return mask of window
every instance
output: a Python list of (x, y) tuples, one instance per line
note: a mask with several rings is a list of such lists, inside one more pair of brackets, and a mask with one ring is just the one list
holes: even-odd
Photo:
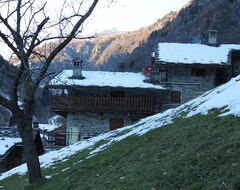
[(159, 74), (160, 82), (167, 82), (168, 81), (168, 77), (166, 69), (165, 71), (160, 71)]
[(111, 91), (110, 96), (113, 97), (120, 98), (121, 97), (125, 97), (125, 92), (123, 91), (113, 90), (115, 91)]
[(78, 62), (74, 62), (74, 66), (75, 66), (79, 67), (80, 65), (80, 63)]
[(191, 76), (194, 77), (205, 77), (207, 72), (206, 73), (206, 69), (204, 68), (192, 68), (191, 71)]
[(177, 103), (181, 102), (181, 92), (179, 91), (171, 91), (171, 102)]

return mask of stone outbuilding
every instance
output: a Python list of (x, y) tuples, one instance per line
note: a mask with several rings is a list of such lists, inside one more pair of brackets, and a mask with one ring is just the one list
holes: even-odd
[(159, 43), (156, 50), (153, 54), (152, 58), (151, 69), (149, 76), (151, 83), (158, 85), (160, 85), (169, 90), (167, 100), (162, 108), (166, 109), (178, 106), (198, 96), (211, 89), (228, 81), (233, 77), (239, 75), (240, 71), (240, 45), (229, 45), (227, 44), (219, 46), (212, 46), (200, 44), (169, 43)]

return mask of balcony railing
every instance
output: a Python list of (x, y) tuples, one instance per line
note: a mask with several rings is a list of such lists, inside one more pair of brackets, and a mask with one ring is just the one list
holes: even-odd
[(128, 113), (152, 113), (153, 111), (153, 102), (151, 98), (129, 98), (97, 97), (87, 97), (67, 96), (53, 96), (52, 103), (52, 107), (53, 111), (58, 112), (95, 112)]

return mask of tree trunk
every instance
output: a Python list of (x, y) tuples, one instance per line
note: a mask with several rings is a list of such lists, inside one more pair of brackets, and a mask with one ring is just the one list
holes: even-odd
[(36, 149), (34, 142), (34, 136), (32, 128), (32, 124), (31, 120), (27, 120), (27, 121), (21, 123), (25, 123), (25, 126), (22, 126), (23, 124), (18, 125), (18, 129), (19, 129), (22, 140), (23, 146), (23, 153), (24, 161), (26, 162), (28, 171), (29, 182), (30, 184), (39, 182), (42, 180), (42, 176), (40, 166), (40, 164)]

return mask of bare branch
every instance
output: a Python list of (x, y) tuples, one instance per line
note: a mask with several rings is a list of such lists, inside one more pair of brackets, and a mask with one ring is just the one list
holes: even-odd
[(36, 45), (35, 43), (39, 34), (46, 23), (48, 22), (49, 18), (50, 17), (48, 17), (44, 19), (38, 26), (36, 31), (33, 35), (31, 43), (29, 48), (26, 54), (26, 55), (28, 58), (31, 54), (33, 50), (36, 46), (37, 44), (38, 46), (38, 42)]
[(12, 43), (10, 42), (8, 36), (1, 32), (1, 29), (0, 32), (0, 36), (2, 39), (13, 52), (17, 55), (19, 53)]
[[(35, 20), (36, 15), (40, 13), (41, 12), (43, 12), (45, 7), (46, 7), (47, 2), (45, 2), (41, 8), (40, 8), (36, 11), (32, 13), (30, 20), (29, 20), (24, 34), (22, 35), (25, 36), (26, 36), (28, 32), (29, 32), (31, 27), (32, 27), (33, 21), (34, 20)], [(30, 3), (29, 7), (32, 7), (34, 2), (35, 2), (35, 0), (31, 3)]]
[(13, 113), (19, 111), (20, 111), (18, 107), (15, 102), (13, 102), (1, 95), (0, 96), (0, 105), (1, 105), (8, 109)]
[(20, 13), (21, 9), (21, 6), (22, 0), (18, 0), (17, 9), (16, 7), (17, 11), (17, 24), (16, 33), (20, 34), (21, 20), (22, 16), (21, 18), (21, 11)]
[(87, 18), (89, 17), (96, 6), (99, 0), (94, 0), (89, 9), (86, 13), (86, 14), (81, 17), (73, 28), (72, 30), (66, 39), (55, 48), (51, 53), (46, 60), (45, 64), (42, 69), (38, 77), (36, 78), (35, 83), (35, 89), (38, 86), (42, 78), (43, 78), (47, 71), (50, 64), (56, 55), (74, 38), (75, 38), (78, 33), (78, 31), (80, 27)]

